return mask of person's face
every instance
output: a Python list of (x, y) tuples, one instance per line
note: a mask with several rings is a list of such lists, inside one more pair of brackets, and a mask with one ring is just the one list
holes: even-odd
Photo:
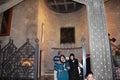
[(61, 57), (61, 61), (64, 62), (65, 62), (65, 58), (62, 56)]
[(93, 80), (94, 79), (92, 74), (89, 74), (87, 78), (87, 80)]
[(70, 59), (73, 60), (75, 58), (72, 56), (70, 56)]

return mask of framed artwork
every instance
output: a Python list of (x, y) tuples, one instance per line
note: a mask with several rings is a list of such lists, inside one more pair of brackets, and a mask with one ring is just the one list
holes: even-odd
[(73, 27), (62, 27), (60, 30), (60, 42), (61, 44), (70, 43), (75, 43), (75, 28)]

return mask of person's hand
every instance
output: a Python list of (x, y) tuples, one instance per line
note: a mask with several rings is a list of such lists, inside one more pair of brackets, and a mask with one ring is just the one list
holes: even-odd
[(66, 70), (68, 69), (64, 68), (65, 71), (68, 71)]
[(71, 67), (67, 67), (68, 71), (70, 68)]
[(58, 68), (58, 72), (61, 72), (60, 68), (59, 70)]

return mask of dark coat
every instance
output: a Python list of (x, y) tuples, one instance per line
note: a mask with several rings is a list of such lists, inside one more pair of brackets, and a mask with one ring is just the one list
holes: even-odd
[(78, 69), (79, 64), (77, 59), (76, 58), (74, 62), (73, 63), (70, 59), (69, 62), (70, 69), (69, 72), (69, 80), (80, 80), (80, 77)]

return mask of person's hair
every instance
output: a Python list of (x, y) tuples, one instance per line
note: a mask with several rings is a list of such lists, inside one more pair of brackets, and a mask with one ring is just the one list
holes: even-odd
[(93, 76), (93, 72), (91, 71), (86, 74), (86, 79), (88, 76), (88, 75), (92, 74)]
[(75, 56), (72, 52), (69, 57), (69, 60), (72, 55), (74, 60), (75, 58)]
[(61, 60), (61, 56), (62, 58), (63, 56), (66, 61), (66, 57), (63, 55), (61, 55), (60, 58), (60, 62), (63, 63)]

